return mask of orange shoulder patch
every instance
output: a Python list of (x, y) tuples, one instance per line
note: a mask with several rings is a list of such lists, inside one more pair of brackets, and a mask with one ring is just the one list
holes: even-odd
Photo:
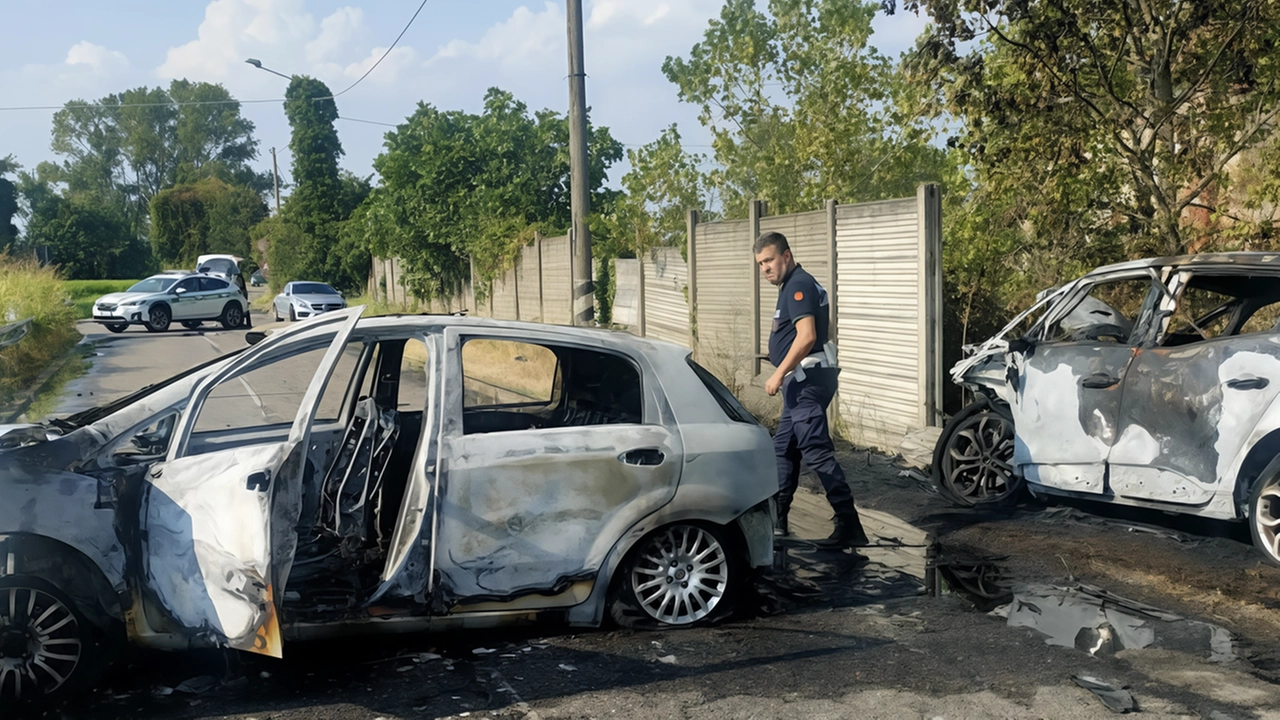
[(793, 296), (795, 301), (799, 301), (803, 300), (804, 296), (803, 292), (797, 291)]

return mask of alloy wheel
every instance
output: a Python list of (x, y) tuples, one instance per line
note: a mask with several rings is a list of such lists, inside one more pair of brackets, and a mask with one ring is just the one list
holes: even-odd
[(37, 699), (58, 689), (72, 676), (82, 659), (81, 629), (76, 614), (63, 602), (41, 589), (21, 586), (13, 586), (0, 589), (0, 702)]
[(972, 415), (956, 427), (950, 438), (943, 459), (942, 476), (952, 494), (960, 501), (970, 504), (1002, 500), (1018, 488), (1018, 483), (1012, 462), (1014, 451), (1014, 428), (1011, 420), (998, 413), (983, 410)]
[(710, 616), (722, 601), (729, 587), (730, 563), (728, 553), (723, 543), (707, 529), (692, 525), (679, 525), (670, 527), (648, 539), (637, 555), (631, 571), (631, 586), (637, 603), (650, 618), (669, 625), (689, 625)]
[(1267, 554), (1272, 562), (1280, 565), (1280, 475), (1267, 480), (1256, 496), (1251, 513), (1254, 525), (1254, 535), (1258, 549)]
[(162, 307), (152, 307), (148, 314), (148, 328), (160, 331), (167, 329), (170, 323), (171, 319), (167, 310)]

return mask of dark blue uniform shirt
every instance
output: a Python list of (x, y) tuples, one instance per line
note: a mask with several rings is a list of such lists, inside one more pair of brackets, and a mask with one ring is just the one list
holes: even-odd
[(807, 271), (798, 265), (784, 278), (781, 285), (769, 340), (769, 360), (776, 367), (783, 363), (796, 337), (795, 321), (808, 315), (814, 318), (816, 334), (815, 344), (809, 353), (819, 352), (828, 341), (830, 316), (828, 294)]

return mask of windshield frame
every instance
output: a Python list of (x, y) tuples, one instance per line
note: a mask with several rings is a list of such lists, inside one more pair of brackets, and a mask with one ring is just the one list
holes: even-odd
[[(339, 292), (331, 286), (325, 283), (317, 282), (304, 281), (294, 283), (291, 289), (292, 294), (297, 295), (309, 295), (313, 294), (322, 295), (331, 295), (340, 296)], [(309, 288), (324, 288), (328, 291), (302, 290), (299, 286)]]

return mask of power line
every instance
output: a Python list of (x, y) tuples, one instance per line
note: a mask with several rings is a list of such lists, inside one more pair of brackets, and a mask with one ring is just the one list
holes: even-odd
[(338, 119), (347, 121), (387, 127), (400, 127), (397, 124), (377, 121), (353, 118), (340, 115)]
[[(172, 107), (241, 104), (260, 104), (286, 102), (284, 98), (279, 99), (223, 100), (177, 102), (123, 103), (112, 104), (88, 103), (73, 105), (37, 106), (16, 106), (0, 107), (0, 112), (11, 111), (29, 111), (44, 110), (121, 108), (132, 107)], [(312, 98), (313, 101), (331, 100), (346, 93), (361, 83), (388, 56), (411, 26), (425, 6), (428, 0), (423, 1), (405, 26), (380, 58), (358, 79), (344, 90), (328, 96)]]
[(428, 0), (423, 0), (418, 8), (403, 29), (380, 58), (358, 79), (350, 86), (332, 96), (335, 98), (344, 94), (355, 87), (361, 82), (387, 57), (411, 26), (425, 6)]

